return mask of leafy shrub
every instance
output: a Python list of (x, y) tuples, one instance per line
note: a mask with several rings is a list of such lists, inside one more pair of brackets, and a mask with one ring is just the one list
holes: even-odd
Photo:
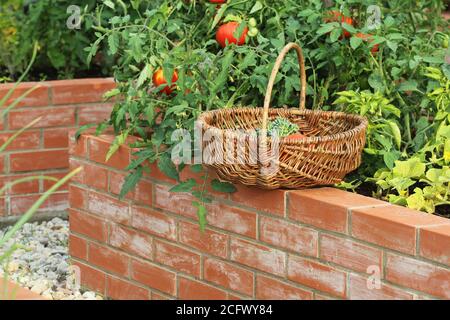
[[(177, 142), (171, 139), (172, 132), (179, 128), (193, 130), (195, 120), (202, 111), (239, 106), (262, 106), (267, 80), (280, 49), (289, 42), (298, 42), (303, 48), (306, 59), (308, 83), (307, 92), (307, 105), (312, 109), (342, 110), (366, 115), (370, 120), (368, 144), (364, 154), (364, 164), (353, 178), (362, 183), (379, 169), (393, 170), (397, 162), (407, 159), (424, 148), (437, 131), (435, 116), (440, 108), (446, 112), (446, 97), (439, 96), (439, 81), (427, 75), (427, 66), (438, 70), (445, 79), (450, 78), (450, 67), (445, 62), (449, 38), (448, 23), (441, 18), (442, 1), (374, 1), (362, 0), (346, 1), (338, 0), (329, 8), (323, 0), (251, 1), (230, 0), (220, 7), (205, 1), (132, 1), (127, 5), (121, 1), (107, 0), (96, 9), (112, 17), (96, 22), (93, 28), (98, 39), (89, 46), (89, 59), (93, 58), (102, 45), (107, 44), (109, 53), (117, 59), (114, 75), (119, 84), (118, 88), (109, 93), (108, 97), (121, 96), (112, 113), (110, 120), (99, 127), (99, 131), (109, 125), (113, 126), (117, 136), (112, 152), (131, 135), (138, 135), (143, 139), (134, 145), (142, 150), (129, 168), (132, 173), (128, 181), (136, 181), (144, 169), (142, 163), (158, 161), (160, 168), (170, 176), (178, 178), (175, 164), (167, 165), (170, 153)], [(291, 54), (283, 65), (273, 92), (272, 106), (297, 105), (297, 93), (300, 89), (296, 58)], [(240, 24), (234, 35), (240, 36), (247, 25), (251, 28), (245, 46), (230, 45), (223, 48), (215, 41), (215, 33), (219, 25), (233, 20)], [(172, 78), (175, 70), (178, 75), (176, 89), (170, 96), (161, 92), (165, 88), (152, 86), (152, 75), (161, 67), (166, 80)], [(337, 10), (351, 19), (329, 20), (329, 10)], [(126, 183), (124, 193), (133, 187), (133, 183)], [(380, 21), (374, 20), (378, 7), (380, 11)]]
[[(110, 71), (110, 61), (107, 56), (98, 56), (96, 65), (90, 68), (95, 72), (91, 72), (86, 62), (87, 53), (83, 49), (93, 41), (95, 36), (87, 31), (91, 29), (94, 16), (85, 14), (95, 6), (96, 0), (84, 0), (75, 2), (67, 0), (4, 0), (0, 5), (0, 70), (10, 79), (17, 80), (18, 76), (24, 73), (25, 68), (31, 57), (34, 43), (39, 42), (39, 51), (32, 69), (28, 77), (32, 79), (38, 78), (71, 78), (75, 76), (80, 76), (94, 74), (99, 75), (103, 74), (107, 75)], [(68, 20), (73, 25), (78, 22), (71, 17), (75, 12), (67, 9), (74, 4), (80, 7), (80, 28), (71, 29), (67, 25)]]

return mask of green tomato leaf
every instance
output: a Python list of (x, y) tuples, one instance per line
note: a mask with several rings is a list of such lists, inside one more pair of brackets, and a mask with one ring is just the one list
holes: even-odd
[(163, 153), (158, 160), (157, 165), (160, 171), (166, 175), (168, 177), (176, 180), (179, 181), (179, 174), (176, 167), (172, 161), (169, 154), (167, 153)]
[(142, 166), (138, 166), (135, 170), (126, 177), (121, 189), (119, 196), (120, 199), (123, 199), (127, 193), (134, 189), (141, 178), (143, 174), (143, 168)]
[(191, 189), (197, 185), (196, 180), (191, 178), (173, 187), (168, 191), (173, 192), (189, 192), (193, 190)]
[(235, 186), (231, 183), (227, 182), (223, 182), (216, 179), (214, 179), (211, 183), (212, 189), (219, 192), (228, 193), (232, 193), (236, 191), (237, 190)]

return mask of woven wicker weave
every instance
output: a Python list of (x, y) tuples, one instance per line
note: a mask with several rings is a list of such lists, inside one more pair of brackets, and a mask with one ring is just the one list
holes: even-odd
[[(282, 51), (276, 62), (269, 81), (265, 99), (264, 108), (233, 108), (204, 112), (197, 121), (203, 131), (217, 138), (203, 141), (203, 159), (205, 164), (214, 168), (221, 179), (266, 189), (289, 188), (298, 188), (339, 183), (346, 174), (356, 169), (361, 163), (361, 153), (365, 143), (367, 121), (364, 117), (337, 112), (305, 110), (306, 75), (302, 50), (296, 43), (290, 43)], [(301, 76), (300, 109), (269, 108), (274, 83), (280, 66), (290, 49), (296, 50), (300, 66)], [(281, 116), (288, 119), (299, 126), (301, 133), (308, 137), (302, 139), (272, 138), (266, 136), (267, 122)], [(270, 151), (276, 142), (279, 147), (279, 151), (276, 157)], [(257, 140), (253, 129), (262, 130)], [(256, 141), (259, 149), (251, 148)], [(226, 161), (227, 156), (234, 161)]]

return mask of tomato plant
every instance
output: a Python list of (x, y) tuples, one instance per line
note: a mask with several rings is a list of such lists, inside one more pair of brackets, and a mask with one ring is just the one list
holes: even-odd
[[(423, 149), (437, 134), (436, 113), (446, 99), (439, 91), (442, 81), (426, 75), (425, 68), (430, 67), (441, 72), (442, 77), (450, 78), (450, 67), (445, 62), (447, 52), (445, 41), (449, 36), (448, 22), (441, 18), (442, 1), (411, 1), (407, 0), (379, 1), (357, 0), (351, 1), (335, 0), (330, 8), (323, 0), (228, 0), (219, 6), (211, 1), (172, 1), (164, 0), (144, 1), (136, 0), (128, 2), (108, 0), (98, 5), (92, 16), (96, 17), (94, 27), (96, 39), (86, 50), (90, 61), (104, 44), (115, 61), (114, 76), (119, 86), (107, 96), (120, 95), (109, 120), (99, 127), (113, 126), (117, 136), (113, 149), (123, 142), (128, 135), (138, 135), (141, 139), (133, 145), (140, 150), (129, 168), (131, 172), (123, 193), (131, 189), (146, 168), (146, 161), (157, 162), (160, 169), (173, 178), (179, 179), (179, 172), (185, 165), (170, 162), (170, 154), (177, 142), (170, 139), (174, 130), (181, 128), (191, 132), (198, 115), (204, 111), (239, 106), (262, 106), (268, 78), (279, 51), (287, 42), (297, 42), (303, 47), (306, 60), (308, 85), (306, 91), (308, 108), (361, 113), (371, 120), (363, 164), (349, 179), (361, 183), (374, 176), (379, 169), (393, 170), (397, 161), (404, 161)], [(298, 64), (294, 55), (289, 55), (278, 76), (273, 92), (273, 106), (297, 106), (300, 87), (298, 79)], [(193, 181), (182, 181), (174, 191), (192, 192), (198, 199), (196, 205), (200, 216), (204, 217), (208, 196)], [(172, 82), (171, 95), (161, 95), (151, 80), (157, 69), (161, 69), (166, 80), (177, 70), (178, 80)], [(230, 186), (214, 182), (216, 189), (233, 190)], [(231, 29), (216, 39), (223, 25)], [(379, 16), (370, 10), (371, 5), (377, 5)], [(249, 28), (244, 41), (240, 41), (245, 28)]]

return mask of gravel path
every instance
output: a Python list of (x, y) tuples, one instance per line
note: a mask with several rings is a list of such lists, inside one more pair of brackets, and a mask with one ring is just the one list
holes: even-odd
[[(14, 243), (20, 244), (21, 248), (17, 249), (13, 254), (8, 264), (0, 266), (0, 277), (4, 272), (7, 268), (9, 278), (25, 287), (26, 287), (48, 299), (61, 300), (100, 300), (103, 298), (93, 292), (79, 290), (76, 285), (70, 285), (73, 283), (69, 266), (68, 247), (68, 239), (69, 229), (68, 222), (58, 218), (54, 218), (53, 220), (46, 222), (29, 223), (24, 225), (22, 229), (17, 232), (15, 236), (3, 250), (7, 249)], [(8, 229), (0, 229), (0, 239)]]

